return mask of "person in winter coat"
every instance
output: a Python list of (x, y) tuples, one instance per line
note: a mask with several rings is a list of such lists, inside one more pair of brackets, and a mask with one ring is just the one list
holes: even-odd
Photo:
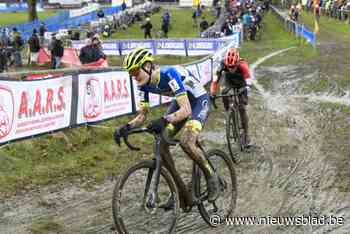
[(147, 16), (146, 21), (142, 26), (141, 24), (141, 29), (145, 30), (144, 31), (144, 38), (146, 39), (147, 37), (152, 38), (151, 31), (151, 30), (153, 26), (151, 22), (150, 21), (150, 17), (149, 19)]
[(53, 42), (52, 40), (51, 57), (52, 57), (51, 62), (51, 67), (52, 69), (56, 69), (59, 68), (61, 62), (61, 58), (62, 58), (64, 54), (64, 50), (63, 43), (61, 40), (61, 39), (60, 35), (56, 35), (54, 38)]
[(20, 67), (22, 66), (22, 62), (21, 51), (23, 48), (24, 42), (22, 38), (20, 33), (18, 32), (17, 28), (13, 28), (13, 38), (12, 40), (14, 61), (16, 67)]
[(38, 57), (40, 49), (40, 40), (37, 34), (37, 30), (35, 29), (33, 29), (33, 33), (31, 37), (30, 37), (28, 41), (29, 47), (30, 56), (29, 57), (28, 64), (37, 63), (38, 61)]

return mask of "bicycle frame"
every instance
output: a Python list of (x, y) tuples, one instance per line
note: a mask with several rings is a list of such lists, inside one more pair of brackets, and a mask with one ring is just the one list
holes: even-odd
[[(158, 188), (160, 177), (162, 162), (162, 157), (160, 153), (161, 141), (161, 136), (155, 134), (154, 151), (154, 156), (153, 160), (155, 160), (155, 169), (148, 172), (145, 189), (144, 198), (145, 205), (149, 208), (155, 208), (156, 206), (158, 195), (157, 197), (158, 192)], [(184, 210), (185, 212), (189, 212), (193, 206), (197, 205), (207, 199), (207, 196), (200, 197), (196, 197), (195, 192), (199, 185), (194, 178), (198, 178), (200, 172), (200, 168), (193, 162), (192, 169), (192, 189), (190, 195), (188, 190), (182, 192), (188, 193), (185, 195), (187, 196), (191, 195), (193, 199), (193, 204), (189, 205), (189, 209)], [(210, 165), (213, 169), (215, 168), (210, 161), (207, 156), (203, 147), (202, 147), (197, 140), (197, 145), (201, 150), (208, 161)], [(177, 171), (173, 171), (172, 175), (173, 177), (175, 176), (184, 183), (183, 179), (180, 176)], [(150, 191), (150, 195), (147, 200), (148, 191)]]

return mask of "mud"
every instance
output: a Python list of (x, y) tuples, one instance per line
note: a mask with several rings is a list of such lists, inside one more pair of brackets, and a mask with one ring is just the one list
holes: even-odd
[[(282, 217), (312, 216), (317, 217), (332, 215), (344, 219), (344, 225), (237, 225), (229, 226), (223, 225), (213, 230), (201, 218), (196, 208), (189, 214), (181, 214), (177, 227), (177, 233), (340, 233), (344, 233), (350, 229), (350, 178), (344, 178), (345, 188), (340, 189), (337, 183), (339, 162), (339, 158), (345, 158), (343, 154), (349, 147), (339, 152), (330, 152), (322, 146), (329, 140), (323, 130), (320, 120), (326, 125), (332, 122), (331, 116), (326, 116), (314, 107), (316, 102), (325, 101), (349, 105), (349, 95), (338, 96), (327, 94), (302, 94), (298, 86), (304, 80), (297, 76), (302, 69), (305, 79), (313, 79), (318, 75), (304, 66), (265, 67), (260, 64), (270, 57), (265, 57), (252, 66), (255, 72), (255, 88), (250, 97), (249, 111), (251, 135), (255, 147), (252, 153), (241, 153), (241, 162), (235, 166), (238, 180), (238, 201), (233, 216)], [(28, 233), (114, 233), (111, 208), (111, 199), (114, 182), (114, 177), (101, 184), (88, 189), (76, 184), (44, 187), (26, 194), (1, 201), (0, 206), (0, 234)], [(218, 111), (211, 114), (209, 122), (214, 123), (207, 126), (202, 135), (206, 148), (218, 147), (228, 152), (225, 143), (223, 113)], [(175, 148), (173, 151), (177, 166), (182, 174), (187, 174), (184, 180), (188, 180), (191, 162)], [(260, 84), (259, 77), (272, 76), (271, 86), (266, 87)]]

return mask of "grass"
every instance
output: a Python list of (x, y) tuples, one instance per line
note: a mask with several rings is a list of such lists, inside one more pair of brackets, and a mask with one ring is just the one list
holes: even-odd
[[(23, 23), (28, 22), (28, 13), (26, 12), (17, 12), (15, 13), (1, 13), (0, 16), (0, 25), (9, 25)], [(42, 12), (38, 12), (38, 16), (40, 20), (42, 20), (47, 18), (50, 16), (56, 15), (57, 13), (57, 11), (51, 10), (46, 10)]]
[[(330, 32), (339, 39), (345, 40), (347, 41), (347, 43), (350, 38), (350, 32), (349, 28), (350, 26), (349, 24), (342, 21), (331, 18), (327, 16), (321, 16), (319, 26), (320, 24), (321, 33), (322, 35), (322, 30)], [(301, 16), (301, 20), (312, 29), (313, 29), (314, 25), (314, 16), (311, 12), (303, 11)]]
[[(36, 186), (52, 184), (68, 181), (79, 181), (83, 180), (86, 185), (102, 181), (109, 177), (116, 175), (122, 170), (140, 158), (150, 157), (152, 151), (151, 147), (146, 147), (140, 152), (130, 152), (125, 146), (117, 147), (113, 141), (113, 133), (115, 127), (126, 123), (132, 116), (125, 116), (120, 118), (102, 123), (102, 125), (108, 128), (90, 127), (82, 127), (23, 141), (12, 143), (0, 149), (0, 197), (5, 197), (31, 189)], [(266, 24), (266, 29), (263, 40), (256, 42), (249, 42), (245, 43), (242, 49), (242, 57), (247, 58), (250, 64), (259, 57), (276, 50), (292, 46), (298, 46), (298, 41), (291, 35), (283, 31), (273, 15), (268, 14), (265, 18)], [(177, 64), (186, 63), (201, 58), (197, 57), (188, 58), (177, 56), (162, 56), (157, 59), (163, 64)], [(150, 137), (143, 136), (129, 140), (137, 145), (151, 145), (153, 141)], [(148, 119), (153, 119), (158, 117), (165, 111), (165, 107), (160, 107), (152, 112)], [(110, 60), (113, 65), (120, 65), (120, 58), (115, 57)], [(171, 16), (175, 18), (175, 11)], [(178, 17), (181, 17), (182, 9)], [(176, 18), (176, 22), (181, 21)], [(187, 13), (190, 18), (189, 10)]]
[(264, 21), (269, 23), (264, 23), (264, 32), (261, 41), (251, 41), (245, 42), (241, 50), (241, 55), (246, 58), (250, 61), (254, 61), (258, 58), (269, 53), (282, 49), (292, 47), (296, 47), (296, 48), (280, 55), (278, 55), (270, 59), (263, 63), (263, 65), (277, 65), (295, 63), (303, 63), (307, 60), (311, 60), (318, 55), (318, 51), (311, 46), (306, 44), (287, 31), (285, 31), (279, 21), (275, 20), (275, 16), (272, 14), (268, 14), (264, 17)]
[[(199, 29), (197, 27), (193, 27), (193, 23), (192, 18), (193, 9), (176, 9), (172, 8), (169, 10), (171, 15), (170, 25), (170, 29), (168, 35), (169, 38), (194, 38), (198, 37), (199, 33)], [(140, 24), (144, 22), (137, 22), (124, 31), (119, 31), (113, 34), (112, 37), (114, 39), (131, 39), (129, 38), (139, 39), (143, 38), (143, 32), (140, 28)], [(151, 22), (153, 26), (152, 31), (152, 37), (155, 37), (155, 33), (161, 30), (161, 19), (164, 9), (161, 10), (161, 11), (151, 16)], [(205, 9), (204, 13), (203, 13), (209, 24), (215, 20), (213, 14)]]
[[(320, 16), (320, 33), (318, 37), (321, 42), (320, 46), (322, 55), (316, 61), (318, 64), (318, 69), (320, 73), (325, 74), (334, 82), (340, 87), (346, 89), (350, 89), (350, 78), (348, 75), (350, 71), (350, 42), (349, 44), (350, 36), (350, 24), (325, 16)], [(303, 23), (307, 25), (311, 28), (313, 28), (314, 18), (313, 13), (303, 12), (301, 19)], [(323, 41), (324, 45), (321, 45)], [(328, 46), (327, 43), (331, 43)]]
[(33, 223), (30, 228), (31, 233), (33, 234), (37, 234), (54, 233), (61, 233), (63, 229), (62, 225), (51, 219), (42, 219), (38, 221)]

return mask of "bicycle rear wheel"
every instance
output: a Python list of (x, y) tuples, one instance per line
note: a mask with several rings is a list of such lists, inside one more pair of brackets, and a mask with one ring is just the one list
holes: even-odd
[[(162, 233), (174, 233), (175, 231), (177, 218), (179, 213), (179, 196), (177, 188), (173, 179), (168, 171), (162, 167), (159, 182), (156, 207), (152, 208), (147, 207), (147, 202), (149, 198), (151, 181), (154, 182), (152, 178), (154, 174), (155, 164), (151, 159), (146, 161), (142, 161), (131, 167), (117, 180), (113, 194), (112, 205), (113, 217), (118, 233), (150, 233), (156, 231)], [(168, 201), (171, 196), (174, 201), (174, 206), (170, 209), (166, 210), (160, 207), (168, 202)]]
[[(209, 203), (207, 200), (197, 206), (202, 217), (210, 226), (214, 227), (218, 226), (217, 223), (212, 223), (211, 217), (218, 216), (220, 217), (222, 221), (226, 218), (231, 215), (236, 206), (237, 196), (237, 183), (235, 171), (232, 161), (226, 153), (220, 150), (213, 149), (207, 152), (207, 155), (210, 161), (219, 177), (220, 183), (220, 194), (218, 198), (214, 203)], [(202, 172), (198, 169), (198, 174), (195, 178), (195, 193), (196, 197), (201, 197), (202, 195), (207, 193), (207, 187), (206, 180)]]
[(230, 112), (226, 117), (226, 138), (228, 147), (232, 160), (236, 163), (238, 162), (237, 153), (235, 153), (234, 149), (235, 149), (234, 145), (237, 145), (239, 151), (243, 151), (244, 150), (244, 146), (242, 140), (243, 140), (240, 132), (241, 126), (240, 128), (241, 124), (240, 114), (236, 111), (230, 111)]

